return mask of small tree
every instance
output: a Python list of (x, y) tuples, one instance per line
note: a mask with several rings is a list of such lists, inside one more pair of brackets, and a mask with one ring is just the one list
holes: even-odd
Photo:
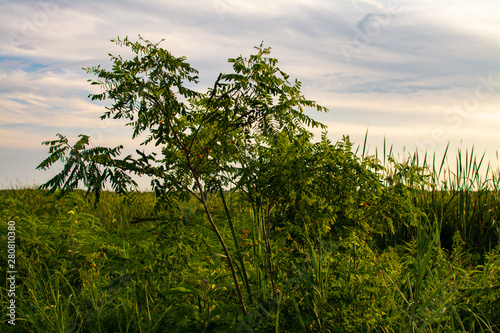
[(216, 234), (226, 256), (244, 315), (246, 310), (232, 258), (207, 203), (207, 192), (216, 187), (238, 183), (237, 178), (250, 173), (241, 172), (241, 168), (252, 166), (244, 163), (246, 157), (255, 155), (258, 151), (256, 147), (264, 145), (272, 145), (278, 134), (291, 138), (306, 131), (305, 126), (326, 128), (304, 114), (303, 107), (315, 107), (319, 112), (326, 109), (305, 98), (300, 91), (300, 82), (289, 83), (287, 75), (278, 68), (276, 59), (264, 57), (270, 53), (270, 48), (256, 47), (258, 53), (247, 58), (228, 59), (233, 65), (234, 73), (219, 75), (213, 86), (204, 94), (190, 88), (189, 83), (198, 83), (198, 72), (187, 63), (184, 57), (174, 57), (170, 52), (142, 38), (137, 42), (131, 42), (128, 38), (112, 40), (118, 45), (128, 47), (137, 55), (128, 61), (119, 56), (110, 55), (113, 66), (109, 72), (99, 66), (86, 68), (86, 72), (99, 77), (90, 83), (102, 87), (103, 93), (89, 95), (92, 100), (112, 99), (113, 103), (100, 118), (126, 119), (133, 130), (132, 139), (138, 139), (143, 133), (142, 146), (153, 144), (161, 147), (161, 155), (136, 150), (138, 156), (119, 157), (123, 146), (112, 148), (99, 147), (89, 148), (89, 137), (81, 134), (78, 143), (71, 146), (63, 135), (58, 134), (58, 140), (42, 142), (49, 147), (49, 156), (36, 169), (48, 169), (59, 160), (65, 164), (63, 170), (40, 187), (54, 192), (57, 188), (64, 194), (77, 188), (82, 183), (97, 199), (108, 182), (117, 193), (126, 193), (134, 190), (136, 184), (131, 175), (151, 176), (151, 185), (159, 199), (194, 197), (202, 204), (211, 229)]

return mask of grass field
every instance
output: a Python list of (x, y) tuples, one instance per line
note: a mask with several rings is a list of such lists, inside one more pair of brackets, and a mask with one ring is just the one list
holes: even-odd
[[(38, 189), (22, 188), (0, 191), (0, 209), (2, 330), (19, 332), (500, 332), (500, 174), (475, 157), (473, 151), (458, 154), (455, 170), (444, 164), (445, 157), (437, 159), (411, 155), (401, 162), (381, 161), (385, 168), (377, 172), (380, 188), (376, 199), (368, 200), (359, 184), (346, 182), (343, 171), (337, 171), (339, 180), (321, 196), (282, 195), (277, 202), (252, 202), (244, 193), (224, 192), (211, 194), (209, 205), (233, 256), (248, 314), (242, 312), (228, 266), (217, 239), (207, 223), (202, 205), (193, 199), (169, 203), (168, 210), (158, 207), (154, 193), (138, 193), (125, 197), (106, 192), (97, 205), (81, 191), (61, 198)], [(16, 243), (16, 326), (7, 325), (6, 307), (10, 300), (6, 281), (8, 221), (15, 221)], [(362, 155), (356, 162), (368, 159)]]

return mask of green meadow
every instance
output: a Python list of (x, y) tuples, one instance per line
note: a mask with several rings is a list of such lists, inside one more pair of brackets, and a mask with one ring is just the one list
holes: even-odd
[[(113, 65), (109, 71), (98, 65), (85, 70), (96, 77), (91, 83), (103, 91), (89, 96), (93, 101), (113, 100), (100, 119), (125, 119), (133, 131), (132, 138), (141, 141), (135, 155), (121, 156), (122, 145), (112, 148), (93, 146), (89, 136), (82, 134), (74, 145), (61, 133), (56, 140), (43, 142), (50, 150), (37, 169), (46, 170), (63, 163), (57, 174), (39, 188), (6, 189), (0, 193), (1, 283), (2, 320), (8, 322), (8, 305), (15, 301), (15, 325), (1, 327), (16, 332), (470, 332), (499, 332), (500, 324), (500, 170), (472, 149), (437, 155), (417, 153), (395, 156), (391, 145), (369, 155), (366, 141), (356, 148), (347, 135), (337, 142), (329, 141), (326, 126), (306, 115), (304, 109), (328, 110), (301, 94), (301, 83), (280, 70), (268, 47), (256, 47), (256, 54), (227, 60), (233, 65), (233, 73), (220, 75), (205, 94), (191, 88), (198, 80), (198, 71), (166, 50), (140, 37), (139, 41), (113, 40), (118, 46), (127, 47), (137, 55), (131, 59), (110, 55)], [(151, 179), (151, 193), (137, 191), (135, 177)], [(13, 299), (11, 268), (17, 270), (15, 295)], [(322, 129), (321, 140), (313, 141), (312, 128)], [(11, 240), (14, 222), (16, 243), (14, 265)], [(150, 148), (153, 143), (161, 153)]]
[[(472, 151), (458, 152), (456, 171), (444, 163), (446, 155), (440, 159), (411, 155), (399, 163), (393, 157), (376, 162), (379, 167), (374, 168), (376, 157), (357, 154), (346, 141), (335, 144), (338, 163), (329, 189), (301, 193), (299, 189), (314, 188), (315, 184), (298, 184), (279, 190), (251, 194), (228, 190), (212, 191), (206, 199), (233, 258), (246, 309), (244, 314), (226, 259), (219, 242), (206, 220), (203, 204), (193, 198), (161, 205), (154, 193), (138, 192), (125, 195), (103, 192), (97, 205), (92, 195), (78, 190), (64, 196), (31, 187), (0, 191), (2, 281), (1, 288), (3, 327), (12, 332), (498, 332), (500, 328), (500, 193), (499, 170), (493, 171)], [(16, 222), (16, 257), (17, 277), (15, 326), (6, 326), (7, 285), (5, 281), (7, 220)], [(372, 182), (379, 184), (376, 195), (369, 195), (375, 186)]]

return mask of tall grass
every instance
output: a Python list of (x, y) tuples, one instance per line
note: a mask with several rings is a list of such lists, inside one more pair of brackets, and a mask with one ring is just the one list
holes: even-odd
[[(485, 162), (485, 153), (477, 156), (474, 146), (464, 152), (462, 148), (457, 149), (454, 159), (449, 158), (449, 144), (441, 157), (433, 153), (431, 157), (427, 152), (421, 155), (417, 149), (414, 153), (407, 153), (404, 148), (401, 156), (394, 157), (392, 145), (387, 149), (384, 138), (383, 156), (381, 162), (384, 166), (384, 172), (381, 178), (385, 180), (385, 185), (388, 185), (387, 180), (392, 179), (397, 171), (391, 161), (401, 161), (410, 167), (421, 168), (426, 180), (421, 186), (419, 195), (414, 198), (416, 206), (424, 212), (431, 219), (432, 223), (439, 226), (442, 245), (446, 248), (451, 249), (453, 235), (458, 231), (470, 249), (477, 249), (483, 252), (492, 249), (500, 243), (500, 168), (493, 169), (491, 162)], [(401, 234), (395, 236), (404, 239), (408, 239), (401, 226)], [(378, 158), (378, 149), (374, 154)], [(363, 146), (363, 157), (366, 153)]]
[[(307, 221), (330, 218), (329, 214), (306, 210), (321, 197), (303, 200), (303, 212), (309, 212), (302, 224), (294, 225), (281, 216), (281, 211), (265, 202), (251, 204), (242, 193), (223, 191), (210, 195), (208, 201), (225, 237), (232, 240), (228, 246), (235, 255), (235, 263), (249, 309), (248, 317), (242, 316), (229, 272), (213, 233), (208, 232), (201, 205), (193, 200), (169, 204), (171, 211), (155, 210), (158, 203), (153, 193), (139, 193), (125, 198), (105, 192), (97, 206), (80, 191), (66, 197), (46, 196), (44, 191), (26, 188), (0, 191), (0, 213), (2, 221), (16, 220), (19, 270), (17, 322), (24, 331), (71, 332), (290, 332), (294, 331), (311, 332), (493, 332), (500, 328), (500, 227), (500, 170), (495, 170), (474, 149), (458, 150), (454, 159), (447, 148), (443, 156), (404, 152), (402, 156), (394, 156), (393, 147), (383, 146), (379, 180), (389, 189), (399, 183), (407, 192), (388, 191), (401, 213), (378, 239), (375, 230), (363, 230), (362, 220), (385, 215), (376, 210), (386, 209), (384, 205), (362, 207), (356, 198), (348, 198), (352, 207), (327, 228)], [(366, 139), (358, 158), (369, 159)], [(8, 300), (4, 280), (0, 295), (3, 306)], [(5, 236), (7, 225), (0, 221), (0, 233)], [(6, 268), (6, 258), (3, 254), (0, 264)], [(284, 203), (285, 208), (295, 207), (290, 203)]]

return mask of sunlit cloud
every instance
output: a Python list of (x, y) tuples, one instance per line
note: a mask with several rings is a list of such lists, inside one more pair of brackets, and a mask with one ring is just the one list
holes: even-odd
[[(456, 147), (460, 142), (494, 151), (499, 149), (500, 135), (500, 71), (498, 59), (500, 40), (500, 3), (496, 1), (457, 2), (449, 0), (439, 2), (425, 1), (414, 2), (362, 0), (340, 1), (316, 0), (287, 1), (259, 0), (253, 2), (233, 0), (193, 1), (70, 1), (66, 0), (20, 1), (7, 0), (0, 3), (0, 87), (0, 134), (1, 164), (13, 163), (13, 151), (41, 151), (41, 141), (52, 139), (59, 132), (74, 138), (80, 133), (92, 134), (97, 144), (113, 146), (122, 142), (132, 146), (128, 129), (123, 129), (123, 123), (103, 126), (99, 118), (109, 101), (97, 103), (89, 100), (88, 95), (99, 90), (86, 82), (90, 77), (82, 68), (101, 64), (109, 69), (108, 53), (130, 55), (129, 51), (109, 41), (118, 36), (137, 40), (139, 34), (155, 43), (165, 38), (161, 45), (177, 56), (186, 56), (189, 63), (200, 71), (200, 83), (196, 90), (203, 91), (212, 84), (219, 72), (231, 72), (228, 58), (251, 54), (260, 43), (272, 48), (271, 56), (278, 58), (280, 68), (301, 81), (303, 93), (331, 110), (327, 113), (310, 113), (313, 117), (329, 125), (331, 139), (339, 139), (343, 133), (362, 141), (368, 127), (373, 145), (380, 144), (385, 136), (395, 144), (440, 150), (450, 141)], [(16, 179), (15, 168), (10, 165), (9, 174), (1, 176)], [(37, 163), (28, 152), (23, 159), (31, 164)]]

